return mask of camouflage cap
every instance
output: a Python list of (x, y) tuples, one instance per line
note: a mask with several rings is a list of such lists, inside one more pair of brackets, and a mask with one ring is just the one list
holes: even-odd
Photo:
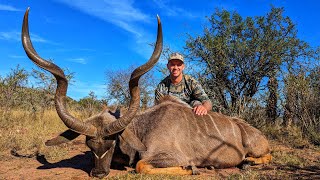
[(169, 58), (168, 61), (173, 60), (179, 60), (183, 62), (184, 64), (184, 59), (182, 55), (176, 52), (174, 53), (172, 53)]

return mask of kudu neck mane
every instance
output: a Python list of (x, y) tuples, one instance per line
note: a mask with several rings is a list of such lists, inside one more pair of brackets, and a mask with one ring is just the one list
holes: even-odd
[(158, 104), (160, 105), (160, 104), (175, 103), (186, 107), (190, 107), (190, 105), (178, 98), (173, 96), (166, 95), (166, 96), (161, 97)]

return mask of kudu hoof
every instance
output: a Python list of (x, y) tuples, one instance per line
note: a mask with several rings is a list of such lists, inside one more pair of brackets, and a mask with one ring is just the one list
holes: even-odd
[(193, 171), (192, 172), (192, 175), (200, 175), (200, 172), (196, 166), (191, 165), (189, 166), (184, 167), (184, 169), (189, 170)]

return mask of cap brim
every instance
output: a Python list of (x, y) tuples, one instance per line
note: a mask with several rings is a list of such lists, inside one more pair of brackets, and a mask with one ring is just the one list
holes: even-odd
[(168, 62), (172, 60), (178, 60), (184, 63), (184, 61), (180, 59), (169, 59)]

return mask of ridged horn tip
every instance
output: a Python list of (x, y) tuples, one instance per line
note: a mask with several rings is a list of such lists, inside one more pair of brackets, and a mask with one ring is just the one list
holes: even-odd
[(30, 7), (27, 7), (26, 12), (25, 10), (25, 15), (23, 16), (28, 17), (29, 11), (30, 11)]
[(158, 23), (159, 25), (161, 23), (159, 15), (157, 13), (157, 17)]
[(30, 7), (28, 7), (25, 12), (24, 16), (24, 20), (27, 20), (28, 19), (28, 15), (30, 10)]

